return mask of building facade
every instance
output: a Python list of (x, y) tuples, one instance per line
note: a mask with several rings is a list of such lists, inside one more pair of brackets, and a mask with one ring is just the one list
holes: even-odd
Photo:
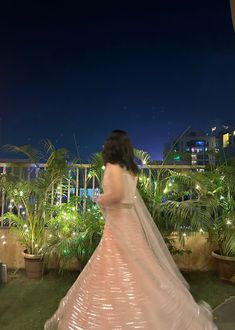
[(235, 124), (226, 124), (228, 125), (223, 125), (222, 128), (217, 128), (216, 126), (212, 128), (212, 134), (216, 136), (219, 142), (220, 152), (221, 158), (225, 158), (224, 160), (228, 159), (232, 157), (235, 157)]
[[(164, 156), (167, 162), (175, 161), (182, 162), (188, 161), (187, 162), (193, 165), (206, 165), (215, 163), (215, 158), (214, 153), (219, 151), (219, 140), (216, 135), (211, 135), (201, 130), (190, 129), (186, 133), (179, 137), (173, 140), (165, 146)], [(168, 155), (171, 155), (168, 160)]]

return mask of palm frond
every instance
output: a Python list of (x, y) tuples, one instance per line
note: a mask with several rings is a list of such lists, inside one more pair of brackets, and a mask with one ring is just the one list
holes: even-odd
[(150, 161), (150, 155), (146, 152), (142, 150), (136, 149), (134, 149), (134, 154), (135, 158), (141, 162), (141, 166), (142, 165), (146, 166), (149, 165)]

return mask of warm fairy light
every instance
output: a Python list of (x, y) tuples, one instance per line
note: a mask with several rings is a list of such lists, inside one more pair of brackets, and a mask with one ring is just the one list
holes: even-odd
[(92, 210), (90, 209), (86, 210), (89, 212)]
[(231, 221), (229, 220), (228, 219), (226, 223), (229, 225), (231, 224)]
[(35, 248), (39, 247), (38, 246), (38, 244), (35, 244)]
[(52, 234), (49, 234), (49, 238), (53, 237), (52, 236)]
[(20, 191), (19, 195), (22, 197), (23, 195), (23, 191)]
[(5, 235), (3, 235), (2, 234), (1, 239), (4, 239), (5, 237)]
[(4, 245), (8, 243), (5, 241), (2, 242), (3, 246)]
[(200, 228), (199, 232), (203, 233), (204, 232), (202, 228)]
[(102, 169), (103, 170), (105, 170), (105, 166), (103, 164)]
[(183, 236), (186, 237), (187, 236), (186, 233), (183, 233)]
[(27, 224), (25, 224), (24, 223), (23, 228), (27, 228)]
[(198, 184), (196, 184), (195, 188), (199, 190), (200, 189), (200, 185)]

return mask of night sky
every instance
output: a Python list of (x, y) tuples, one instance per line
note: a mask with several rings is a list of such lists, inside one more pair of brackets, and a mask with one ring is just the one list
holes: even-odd
[(127, 130), (132, 139), (134, 146), (149, 152), (153, 159), (161, 159), (164, 143), (188, 127), (203, 129), (208, 129), (217, 120), (231, 120), (235, 122), (235, 33), (232, 27), (229, 0), (163, 0), (152, 3), (143, 0), (139, 6), (133, 2), (104, 5), (98, 0), (86, 7), (77, 3), (71, 6), (69, 1), (44, 2), (40, 1), (20, 2), (15, 6), (11, 1), (0, 5), (0, 134), (1, 144), (29, 144), (37, 146), (43, 138), (49, 138), (57, 147), (66, 147), (76, 156), (74, 135), (82, 158), (85, 162), (91, 154), (100, 150), (104, 140), (111, 131), (116, 128)]

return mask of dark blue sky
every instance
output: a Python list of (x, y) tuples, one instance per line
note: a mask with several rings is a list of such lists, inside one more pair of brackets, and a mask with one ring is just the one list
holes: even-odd
[(152, 3), (145, 1), (139, 5), (126, 1), (124, 5), (116, 4), (103, 5), (97, 1), (88, 7), (67, 1), (48, 2), (43, 5), (39, 1), (21, 2), (14, 6), (1, 5), (0, 16), (0, 92), (1, 144), (37, 144), (42, 138), (50, 138), (56, 145), (65, 147), (75, 154), (74, 133), (78, 142), (80, 155), (86, 160), (93, 152), (99, 151), (104, 140), (112, 129), (120, 128), (128, 131), (135, 146), (149, 152), (153, 159), (160, 159), (164, 143), (189, 126), (200, 129), (208, 129), (213, 120), (235, 120), (235, 33), (232, 28), (229, 0), (163, 0)]

